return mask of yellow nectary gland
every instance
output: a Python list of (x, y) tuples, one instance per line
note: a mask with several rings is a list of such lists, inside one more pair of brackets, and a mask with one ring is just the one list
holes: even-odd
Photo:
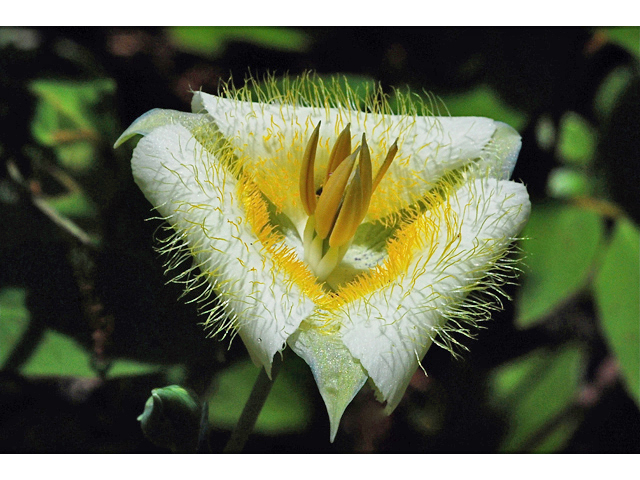
[(385, 160), (374, 178), (372, 174), (371, 154), (363, 132), (361, 145), (351, 152), (351, 143), (350, 124), (340, 133), (331, 151), (324, 183), (317, 198), (314, 180), (314, 166), (319, 136), (320, 124), (319, 122), (308, 142), (303, 156), (300, 174), (300, 197), (304, 208), (309, 217), (304, 234), (304, 260), (320, 281), (324, 281), (341, 261), (349, 247), (358, 227), (366, 215), (373, 192), (388, 169), (398, 150), (396, 141), (389, 150)]

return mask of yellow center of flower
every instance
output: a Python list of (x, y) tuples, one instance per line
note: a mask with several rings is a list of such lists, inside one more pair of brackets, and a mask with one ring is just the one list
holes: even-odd
[(315, 160), (319, 137), (320, 123), (318, 124), (307, 142), (300, 172), (300, 197), (305, 211), (309, 217), (304, 232), (304, 260), (319, 280), (324, 281), (341, 261), (350, 246), (357, 229), (367, 214), (373, 193), (388, 169), (398, 150), (397, 141), (391, 146), (383, 163), (374, 178), (372, 174), (371, 154), (364, 133), (360, 145), (352, 152), (350, 124), (339, 134), (330, 154), (323, 184), (319, 191), (315, 190)]

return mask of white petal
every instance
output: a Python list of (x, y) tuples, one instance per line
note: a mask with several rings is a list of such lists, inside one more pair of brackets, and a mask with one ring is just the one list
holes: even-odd
[(312, 312), (314, 305), (295, 285), (284, 281), (269, 255), (265, 253), (244, 216), (244, 211), (237, 197), (236, 180), (217, 163), (215, 159), (193, 137), (190, 131), (182, 125), (170, 125), (154, 129), (138, 143), (133, 155), (132, 168), (137, 183), (148, 199), (167, 220), (181, 233), (206, 280), (215, 287), (226, 314), (235, 320), (236, 326), (254, 361), (270, 372), (273, 355), (284, 348), (286, 340), (298, 327), (301, 321)]
[[(458, 225), (453, 227), (433, 212), (426, 212), (424, 216), (431, 217), (437, 226), (436, 243), (426, 247), (426, 251), (415, 257), (404, 277), (364, 298), (346, 305), (342, 331), (344, 344), (361, 363), (386, 401), (389, 413), (397, 406), (413, 374), (436, 334), (448, 317), (454, 316), (470, 289), (474, 288), (521, 229), (528, 218), (530, 206), (525, 187), (519, 183), (489, 179), (472, 180), (450, 198), (451, 208), (458, 220)], [(429, 256), (428, 251), (433, 245), (436, 250)]]
[(375, 151), (381, 145), (389, 146), (400, 136), (400, 148), (397, 158), (412, 157), (408, 167), (420, 172), (426, 168), (423, 178), (432, 183), (446, 171), (463, 165), (469, 161), (481, 157), (484, 149), (491, 139), (499, 123), (485, 117), (451, 117), (388, 115), (374, 114), (340, 108), (321, 108), (239, 101), (211, 95), (201, 92), (195, 92), (192, 104), (194, 112), (202, 113), (206, 111), (215, 121), (223, 135), (243, 141), (254, 157), (272, 155), (280, 148), (280, 140), (275, 134), (266, 141), (262, 138), (276, 131), (290, 142), (298, 132), (309, 132), (299, 140), (304, 143), (318, 122), (322, 120), (321, 137), (334, 139), (347, 123), (351, 123), (352, 138), (357, 142), (363, 133), (367, 134), (369, 145), (375, 155), (386, 155), (386, 151)]
[[(350, 122), (354, 148), (359, 143), (362, 133), (366, 133), (375, 171), (382, 164), (389, 148), (397, 138), (400, 142), (396, 158), (379, 187), (380, 193), (372, 198), (368, 219), (374, 220), (412, 204), (434, 185), (445, 173), (487, 156), (486, 148), (497, 129), (498, 123), (488, 118), (476, 117), (445, 117), (390, 115), (373, 114), (341, 108), (319, 108), (238, 101), (197, 92), (192, 100), (192, 109), (200, 113), (207, 112), (213, 119), (223, 135), (227, 136), (236, 146), (237, 154), (252, 162), (265, 162), (260, 168), (284, 170), (296, 180), (304, 147), (314, 128), (321, 120), (320, 143), (316, 159), (316, 170), (323, 173), (333, 143), (342, 129)], [(286, 213), (296, 224), (300, 221), (296, 213), (283, 207)], [(324, 178), (323, 174), (316, 174), (317, 188)]]
[(408, 168), (416, 172), (424, 182), (434, 183), (446, 172), (460, 167), (483, 156), (484, 149), (491, 139), (496, 129), (496, 122), (490, 119), (482, 117), (417, 117), (414, 129), (407, 137), (402, 146), (404, 151), (399, 152), (398, 157), (411, 155)]

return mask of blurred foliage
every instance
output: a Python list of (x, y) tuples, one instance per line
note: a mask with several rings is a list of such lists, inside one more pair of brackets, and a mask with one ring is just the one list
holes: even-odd
[(601, 217), (597, 212), (557, 202), (538, 205), (532, 212), (529, 222), (521, 234), (526, 239), (524, 247), (528, 257), (525, 260), (527, 273), (518, 292), (516, 306), (517, 311), (516, 324), (521, 327), (529, 327), (536, 322), (544, 321), (545, 317), (555, 312), (561, 304), (568, 301), (585, 287), (604, 236), (604, 225)]
[(45, 146), (52, 147), (61, 166), (73, 172), (83, 173), (95, 165), (96, 147), (101, 140), (112, 138), (116, 134), (113, 112), (102, 112), (98, 109), (115, 90), (115, 83), (108, 78), (84, 82), (45, 80), (36, 80), (31, 83), (31, 90), (37, 99), (36, 109), (32, 125), (32, 135), (38, 143)]
[(495, 369), (490, 378), (490, 384), (492, 388), (492, 399), (496, 404), (496, 408), (503, 410), (508, 422), (507, 432), (499, 448), (503, 452), (549, 452), (561, 449), (570, 438), (577, 425), (576, 419), (569, 415), (565, 415), (566, 410), (573, 406), (575, 394), (579, 387), (584, 356), (578, 347), (568, 345), (557, 351), (537, 350)]
[(216, 28), (204, 27), (169, 27), (168, 32), (170, 37), (177, 47), (184, 50), (212, 57), (218, 57), (223, 53), (228, 43), (233, 42), (242, 42), (276, 50), (299, 52), (307, 50), (309, 42), (305, 34), (293, 29), (278, 27), (220, 27)]
[(0, 352), (0, 364), (4, 365), (10, 353), (15, 345), (24, 334), (28, 326), (29, 320), (29, 312), (25, 305), (25, 293), (24, 289), (18, 288), (3, 288), (0, 293), (0, 329), (2, 342)]
[[(91, 366), (91, 357), (88, 351), (67, 335), (48, 329), (43, 334), (36, 347), (19, 370), (26, 376), (45, 376), (49, 375), (72, 376), (95, 376), (95, 371)], [(0, 350), (0, 364), (4, 365), (9, 360), (9, 355), (16, 347), (27, 331), (29, 326), (29, 312), (25, 305), (25, 291), (21, 288), (8, 288), (0, 289), (0, 329), (2, 341), (2, 350)], [(115, 377), (125, 375), (138, 375), (158, 371), (161, 367), (154, 364), (149, 364), (123, 359), (115, 360), (110, 366), (109, 377)]]
[(502, 122), (509, 124), (517, 130), (521, 130), (525, 126), (527, 119), (524, 113), (511, 107), (502, 100), (494, 88), (487, 85), (480, 85), (472, 89), (461, 93), (445, 95), (441, 97), (443, 102), (451, 116), (463, 116), (468, 115), (489, 117)]
[(636, 27), (612, 27), (605, 30), (607, 35), (611, 42), (621, 46), (637, 58), (640, 59), (640, 30)]
[(190, 88), (215, 93), (222, 82), (271, 72), (297, 74), (310, 69), (326, 78), (337, 73), (364, 95), (367, 87), (379, 81), (394, 106), (393, 88), (409, 89), (440, 114), (486, 116), (512, 125), (523, 135), (523, 148), (513, 177), (527, 183), (534, 209), (519, 246), (523, 260), (521, 286), (508, 285), (505, 292), (514, 298), (458, 360), (433, 347), (423, 361), (429, 377), (418, 371), (394, 415), (385, 417), (369, 389), (363, 389), (346, 412), (335, 444), (329, 444), (327, 415), (308, 368), (293, 355), (288, 357), (247, 448), (252, 451), (627, 452), (640, 452), (640, 351), (638, 170), (640, 118), (640, 28), (500, 29), (172, 27), (168, 28), (0, 28), (0, 153), (3, 167), (0, 182), (0, 346), (0, 451), (165, 451), (145, 438), (137, 421), (151, 389), (177, 383), (190, 389), (208, 404), (211, 429), (208, 440), (214, 452), (222, 450), (257, 374), (240, 342), (205, 338), (194, 305), (177, 301), (180, 290), (164, 283), (161, 261), (153, 252), (153, 236), (163, 234), (148, 205), (134, 184), (129, 167), (131, 144), (115, 151), (111, 147), (121, 131), (141, 114), (154, 107), (189, 110)]
[(637, 262), (640, 257), (640, 233), (637, 227), (624, 218), (617, 221), (611, 240), (607, 246), (593, 285), (596, 303), (600, 316), (603, 333), (610, 347), (620, 363), (620, 367), (629, 393), (640, 407), (640, 360), (638, 350), (640, 343), (640, 334), (638, 326), (638, 313), (640, 309), (640, 294), (637, 287), (640, 282), (640, 269)]
[[(269, 395), (254, 429), (256, 433), (271, 434), (297, 432), (304, 429), (310, 416), (310, 404), (305, 391), (299, 384), (299, 365), (297, 375), (289, 369), (285, 368), (280, 374)], [(236, 364), (220, 373), (216, 379), (216, 387), (215, 392), (210, 398), (210, 419), (215, 426), (219, 428), (233, 429), (248, 398), (258, 373), (253, 363), (244, 361)]]

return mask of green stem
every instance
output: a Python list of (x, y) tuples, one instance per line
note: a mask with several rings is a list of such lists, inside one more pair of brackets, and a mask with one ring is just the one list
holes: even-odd
[(282, 363), (279, 359), (274, 359), (271, 372), (272, 380), (267, 376), (266, 371), (262, 368), (255, 382), (249, 398), (246, 403), (235, 428), (228, 442), (222, 453), (241, 453), (253, 429), (279, 371)]

